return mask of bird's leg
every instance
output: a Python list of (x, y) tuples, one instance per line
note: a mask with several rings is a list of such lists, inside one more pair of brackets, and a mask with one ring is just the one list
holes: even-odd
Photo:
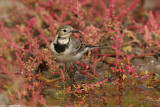
[(70, 83), (69, 84), (71, 88), (71, 91), (72, 89), (73, 93), (71, 93), (71, 98), (75, 98), (76, 97), (75, 94), (77, 93), (74, 92), (75, 86), (75, 82), (76, 84), (75, 79), (75, 73), (77, 69), (76, 63), (71, 63), (73, 64), (67, 67), (69, 67), (68, 74), (68, 75), (70, 79)]
[(71, 86), (72, 85), (71, 78), (71, 74), (69, 64), (66, 63), (65, 65), (65, 69), (66, 79), (67, 80), (66, 85), (70, 85)]
[[(75, 64), (71, 65), (70, 70), (70, 76), (71, 84), (73, 85), (75, 82), (75, 74), (76, 70), (75, 69), (75, 65), (73, 65)], [(73, 87), (72, 86), (72, 88), (73, 88)]]
[(71, 87), (72, 90), (74, 88), (73, 84), (74, 85), (75, 80), (74, 76), (75, 78), (75, 73), (76, 69), (75, 71), (75, 66), (70, 66), (67, 64), (65, 64), (65, 68), (69, 78), (69, 82), (68, 82)]

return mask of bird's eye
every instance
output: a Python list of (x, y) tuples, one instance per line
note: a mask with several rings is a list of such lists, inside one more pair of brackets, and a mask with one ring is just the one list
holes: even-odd
[(65, 30), (64, 28), (63, 32), (67, 32), (66, 28)]

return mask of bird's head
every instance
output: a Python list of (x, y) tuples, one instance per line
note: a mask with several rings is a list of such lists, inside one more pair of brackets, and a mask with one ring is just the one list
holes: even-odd
[(74, 28), (68, 25), (61, 25), (58, 29), (56, 33), (58, 36), (63, 37), (69, 37), (74, 33), (79, 33), (79, 31), (74, 29)]

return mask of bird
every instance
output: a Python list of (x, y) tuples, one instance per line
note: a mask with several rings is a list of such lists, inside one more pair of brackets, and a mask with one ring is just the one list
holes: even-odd
[(74, 29), (72, 26), (68, 25), (62, 25), (57, 29), (55, 37), (51, 43), (49, 47), (50, 50), (54, 56), (58, 61), (63, 63), (74, 62), (78, 61), (82, 56), (85, 53), (90, 50), (100, 48), (105, 48), (107, 47), (99, 46), (95, 46), (87, 45), (80, 40), (77, 39), (70, 36), (74, 33), (80, 33), (79, 30)]
[[(68, 25), (62, 25), (57, 29), (56, 34), (53, 40), (49, 46), (50, 51), (51, 51), (56, 59), (60, 62), (65, 65), (65, 71), (67, 72), (63, 72), (67, 75), (64, 75), (69, 77), (69, 81), (65, 82), (71, 86), (71, 89), (74, 89), (74, 85), (73, 84), (75, 83), (75, 79), (74, 78), (77, 67), (76, 62), (77, 61), (81, 58), (83, 54), (90, 50), (98, 48), (106, 48), (106, 46), (95, 46), (87, 45), (80, 40), (77, 39), (71, 36), (74, 33), (80, 33), (79, 30), (74, 29), (72, 26)], [(74, 69), (70, 69), (70, 65), (71, 63), (74, 67)]]

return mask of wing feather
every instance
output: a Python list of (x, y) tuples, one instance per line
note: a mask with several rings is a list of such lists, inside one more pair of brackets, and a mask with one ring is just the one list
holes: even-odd
[(73, 38), (71, 38), (71, 40), (72, 44), (71, 42), (73, 51), (71, 54), (76, 54), (81, 52), (84, 51), (85, 47), (86, 49), (86, 45), (81, 41), (77, 39)]

